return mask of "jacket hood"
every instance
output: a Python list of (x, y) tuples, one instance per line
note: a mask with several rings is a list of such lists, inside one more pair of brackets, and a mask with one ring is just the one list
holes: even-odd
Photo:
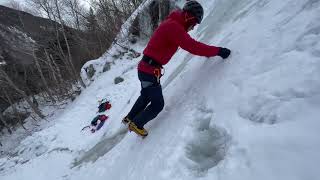
[(167, 18), (169, 21), (170, 19), (175, 21), (182, 25), (186, 31), (188, 28), (188, 26), (184, 19), (184, 12), (181, 10), (176, 10), (172, 12), (171, 12)]
[(180, 10), (176, 10), (172, 12), (171, 12), (168, 17), (168, 20), (172, 19), (173, 20), (177, 22), (183, 26), (186, 31), (188, 31), (188, 28), (191, 26), (195, 26), (193, 25), (197, 24), (197, 21), (195, 17), (193, 20), (190, 20), (186, 21), (185, 18), (186, 14), (189, 17), (194, 17), (194, 16), (187, 12)]

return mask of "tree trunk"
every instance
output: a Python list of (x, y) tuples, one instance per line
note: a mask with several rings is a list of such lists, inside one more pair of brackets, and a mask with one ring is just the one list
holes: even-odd
[(33, 55), (35, 62), (37, 68), (40, 74), (41, 79), (44, 85), (49, 96), (49, 98), (54, 104), (56, 101), (53, 96), (46, 80), (43, 74), (39, 61), (34, 52), (33, 50)]
[(59, 97), (58, 95), (59, 100), (61, 95), (62, 96), (63, 94), (67, 94), (67, 90), (65, 90), (69, 87), (63, 85), (64, 80), (63, 80), (60, 68), (55, 62), (52, 56), (53, 55), (48, 55), (47, 51), (45, 49), (45, 54), (50, 68), (50, 72), (51, 70), (55, 81), (57, 85)]
[(54, 66), (45, 48), (44, 50), (47, 61), (46, 62), (49, 67), (50, 72), (55, 84), (58, 86), (59, 84), (59, 82), (57, 78), (56, 71), (54, 68)]
[(48, 53), (46, 51), (45, 49), (46, 55), (47, 56), (48, 56), (47, 58), (52, 61), (49, 62), (52, 62), (53, 66), (53, 70), (54, 72), (57, 71), (58, 83), (62, 83), (64, 81), (62, 75), (60, 68), (56, 63), (52, 56), (53, 55), (48, 55)]
[(56, 10), (57, 8), (57, 13), (61, 26), (64, 39), (66, 43), (68, 54), (68, 58), (66, 59), (68, 59), (71, 66), (72, 72), (75, 78), (75, 79), (79, 79), (80, 83), (83, 88), (86, 88), (86, 86), (81, 78), (78, 78), (74, 65), (72, 61), (71, 51), (70, 49), (69, 42), (68, 42), (64, 26), (64, 23), (61, 16), (60, 11), (58, 4), (58, 0), (55, 0)]
[(170, 7), (170, 1), (168, 0), (159, 0), (159, 24), (164, 20), (169, 13)]

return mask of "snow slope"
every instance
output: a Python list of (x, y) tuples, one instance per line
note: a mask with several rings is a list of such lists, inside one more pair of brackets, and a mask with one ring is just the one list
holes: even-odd
[[(225, 61), (218, 57), (212, 58), (196, 57), (182, 50), (178, 51), (166, 68), (166, 73), (162, 80), (164, 95), (166, 104), (164, 109), (155, 120), (151, 121), (146, 127), (150, 132), (148, 138), (142, 139), (131, 133), (126, 133), (126, 129), (120, 123), (121, 119), (130, 109), (140, 91), (135, 68), (139, 58), (132, 61), (125, 59), (116, 61), (111, 70), (100, 75), (56, 120), (56, 124), (28, 138), (17, 148), (21, 150), (17, 156), (0, 160), (1, 180), (32, 179), (36, 180), (51, 179), (99, 180), (108, 179), (215, 179), (232, 180), (236, 179), (283, 180), (318, 180), (320, 175), (318, 168), (320, 144), (319, 135), (320, 79), (320, 0), (281, 0), (221, 0), (209, 1), (201, 0), (206, 12), (204, 22), (191, 34), (200, 41), (211, 44), (230, 48), (233, 52), (231, 57)], [(107, 114), (110, 118), (103, 128), (95, 134), (78, 131), (95, 116), (97, 101), (105, 97), (110, 98), (113, 106)], [(113, 79), (120, 75), (126, 80), (118, 85), (113, 85)], [(144, 45), (134, 47), (141, 51)], [(29, 151), (24, 149), (35, 147), (39, 147)]]

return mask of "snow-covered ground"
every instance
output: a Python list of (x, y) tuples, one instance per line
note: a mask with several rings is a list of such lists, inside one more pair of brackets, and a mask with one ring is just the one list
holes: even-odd
[[(219, 0), (209, 1), (201, 0), (206, 12), (203, 23), (192, 33), (195, 38), (203, 42), (219, 46), (224, 46), (232, 49), (232, 55), (229, 59), (196, 57), (182, 50), (178, 51), (166, 68), (166, 73), (162, 80), (164, 95), (166, 104), (164, 109), (155, 120), (151, 121), (146, 127), (149, 131), (149, 136), (143, 140), (132, 133), (127, 133), (125, 127), (120, 122), (123, 116), (129, 111), (139, 94), (140, 88), (135, 67), (140, 58), (129, 60), (124, 58), (115, 62), (110, 71), (103, 73), (71, 104), (63, 112), (56, 116), (55, 124), (27, 138), (16, 148), (18, 153), (15, 157), (0, 159), (0, 172), (1, 180), (15, 180), (26, 179), (41, 180), (45, 179), (60, 180), (147, 179), (215, 179), (232, 180), (236, 179), (283, 180), (318, 180), (320, 176), (318, 165), (320, 158), (319, 122), (320, 112), (320, 0), (314, 0)], [(93, 134), (79, 131), (96, 115), (98, 101), (103, 98), (111, 99), (112, 109), (106, 113), (110, 118), (100, 131)], [(113, 80), (118, 76), (125, 78), (122, 83), (114, 85)], [(136, 50), (143, 51), (143, 45), (135, 45)], [(102, 56), (101, 61), (107, 61)]]

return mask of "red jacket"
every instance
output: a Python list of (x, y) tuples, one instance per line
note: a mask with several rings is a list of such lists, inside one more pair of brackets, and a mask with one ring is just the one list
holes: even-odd
[[(171, 13), (165, 21), (163, 21), (155, 31), (143, 53), (145, 55), (151, 58), (161, 65), (167, 64), (179, 47), (195, 55), (203, 56), (208, 57), (216, 56), (220, 49), (219, 47), (211, 46), (204, 44), (193, 39), (187, 32), (188, 25), (186, 24), (184, 16), (184, 12), (180, 10), (176, 10)], [(141, 61), (138, 66), (138, 70), (149, 74), (153, 74), (155, 67), (152, 66), (143, 61)]]

